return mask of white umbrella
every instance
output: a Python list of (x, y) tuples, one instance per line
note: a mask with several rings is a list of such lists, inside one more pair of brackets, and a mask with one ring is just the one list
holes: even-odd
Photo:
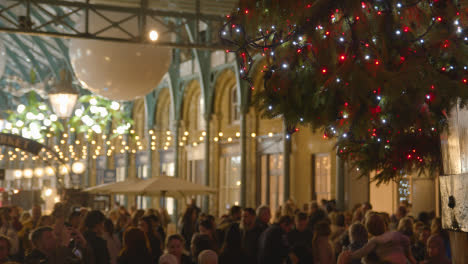
[(115, 190), (121, 187), (127, 186), (127, 185), (136, 183), (138, 181), (142, 181), (139, 179), (126, 179), (128, 180), (118, 182), (103, 184), (95, 186), (90, 187), (83, 190), (83, 191), (92, 193), (107, 194), (115, 193)]
[(206, 186), (193, 183), (179, 178), (164, 176), (158, 176), (146, 180), (135, 178), (120, 182), (100, 185), (88, 188), (83, 191), (94, 193), (111, 194), (115, 193), (120, 194), (150, 195), (158, 195), (176, 197), (181, 196), (192, 195), (209, 194), (216, 193), (216, 189)]
[(199, 184), (194, 183), (181, 179), (173, 177), (163, 176), (157, 176), (159, 177), (154, 177), (144, 180), (140, 180), (134, 183), (126, 185), (119, 186), (113, 189), (116, 193), (126, 194), (149, 195), (154, 195), (171, 196), (173, 197), (183, 195), (181, 196), (192, 195), (209, 194), (216, 193), (216, 189), (206, 186)]

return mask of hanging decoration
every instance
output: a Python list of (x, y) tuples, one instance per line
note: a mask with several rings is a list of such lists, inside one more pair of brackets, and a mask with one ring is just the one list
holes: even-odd
[[(335, 138), (339, 154), (365, 175), (376, 172), (375, 180), (382, 182), (400, 178), (405, 174), (417, 171), (438, 173), (441, 167), (440, 134), (447, 129), (447, 112), (458, 103), (465, 105), (468, 98), (468, 62), (466, 21), (467, 15), (466, 10), (457, 5), (458, 1), (440, 0), (388, 0), (382, 1), (312, 0), (298, 1), (264, 0), (253, 1), (241, 0), (238, 10), (226, 18), (227, 22), (220, 32), (221, 39), (231, 47), (226, 52), (235, 52), (239, 58), (241, 77), (249, 82), (256, 95), (254, 101), (267, 117), (283, 116), (289, 127), (308, 124), (313, 130), (322, 130), (324, 139)], [(252, 69), (255, 54), (261, 54), (264, 61), (264, 87), (254, 87), (249, 73)]]
[[(80, 105), (75, 111), (73, 116), (68, 120), (61, 122), (56, 115), (51, 109), (49, 105), (39, 100), (39, 96), (33, 92), (30, 92), (26, 104), (20, 104), (15, 111), (8, 111), (7, 124), (3, 131), (20, 135), (26, 138), (36, 140), (43, 142), (46, 137), (50, 137), (55, 135), (59, 135), (67, 130), (72, 130), (78, 134), (85, 133), (89, 136), (93, 134), (110, 134), (112, 138), (116, 136), (129, 133), (133, 121), (129, 114), (124, 110), (124, 106), (117, 102), (108, 100), (99, 96), (85, 95), (79, 98)], [(116, 127), (111, 130), (110, 124), (112, 124)]]

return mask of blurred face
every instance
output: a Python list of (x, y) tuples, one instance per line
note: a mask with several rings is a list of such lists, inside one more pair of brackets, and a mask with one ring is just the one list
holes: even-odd
[(80, 223), (80, 216), (76, 216), (72, 218), (71, 217), (70, 222), (71, 226), (75, 228), (78, 228)]
[(307, 227), (307, 220), (296, 220), (295, 222), (296, 228), (298, 231), (303, 232)]
[(149, 232), (149, 228), (147, 223), (144, 221), (139, 221), (138, 227), (144, 232), (147, 233)]
[(183, 251), (183, 246), (181, 241), (177, 239), (173, 239), (168, 242), (168, 253), (173, 255), (177, 257), (179, 257), (182, 255)]
[(252, 227), (254, 225), (255, 221), (255, 215), (251, 215), (249, 212), (243, 211), (242, 214), (242, 222), (245, 228), (246, 227)]
[(196, 210), (193, 210), (192, 213), (192, 217), (191, 215), (192, 221), (195, 221), (197, 218), (197, 214)]
[(10, 217), (13, 218), (18, 218), (19, 216), (19, 212), (18, 208), (14, 207), (12, 207), (10, 213)]
[(428, 239), (430, 235), (430, 231), (428, 230), (422, 230), (419, 234), (419, 241), (420, 241), (424, 244), (426, 244)]
[(208, 229), (200, 225), (199, 224), (199, 228), (200, 234), (204, 234), (209, 235), (211, 234), (211, 231)]
[(4, 261), (8, 259), (9, 251), (8, 243), (4, 240), (0, 240), (0, 261)]
[(260, 220), (264, 223), (269, 223), (271, 218), (271, 214), (269, 209), (264, 209), (261, 214), (259, 218), (260, 218)]
[(39, 206), (34, 206), (32, 209), (32, 218), (35, 219), (39, 219), (42, 214), (41, 207)]
[(284, 232), (289, 233), (291, 230), (293, 225), (291, 224), (286, 224), (284, 223), (279, 226), (283, 229)]
[(52, 231), (47, 231), (43, 233), (40, 242), (42, 249), (47, 252), (52, 252), (57, 247), (56, 238)]
[(431, 224), (431, 230), (432, 234), (438, 233), (440, 231), (440, 227), (438, 221), (437, 223), (436, 219), (434, 219)]

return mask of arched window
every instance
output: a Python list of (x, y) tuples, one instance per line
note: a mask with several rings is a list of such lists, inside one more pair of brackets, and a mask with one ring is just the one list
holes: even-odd
[(197, 111), (197, 129), (200, 130), (204, 130), (206, 126), (206, 121), (204, 117), (205, 109), (205, 102), (202, 94), (200, 94), (198, 98)]
[(235, 86), (231, 88), (230, 95), (230, 104), (231, 102), (230, 109), (230, 119), (231, 123), (233, 123), (240, 120), (240, 105), (238, 97), (237, 88), (236, 86)]

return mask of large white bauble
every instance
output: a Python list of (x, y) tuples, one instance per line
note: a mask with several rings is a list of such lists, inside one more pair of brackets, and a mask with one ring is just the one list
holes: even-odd
[(0, 78), (2, 77), (5, 69), (7, 56), (6, 55), (6, 50), (2, 39), (0, 37)]
[[(112, 100), (132, 100), (144, 96), (157, 87), (157, 86), (169, 69), (172, 57), (171, 48), (155, 46), (84, 39), (71, 39), (69, 47), (69, 53), (72, 66), (76, 75), (82, 86), (96, 94)], [(96, 16), (90, 16), (90, 32), (95, 32), (107, 26), (106, 22)], [(122, 36), (122, 32), (113, 29), (106, 32), (105, 36), (112, 37)], [(125, 29), (131, 32), (136, 32), (136, 23), (128, 22)], [(149, 29), (155, 29), (159, 32), (163, 32), (162, 27), (150, 26)], [(162, 36), (160, 41), (167, 41), (168, 39)], [(120, 20), (116, 17), (114, 21)]]

